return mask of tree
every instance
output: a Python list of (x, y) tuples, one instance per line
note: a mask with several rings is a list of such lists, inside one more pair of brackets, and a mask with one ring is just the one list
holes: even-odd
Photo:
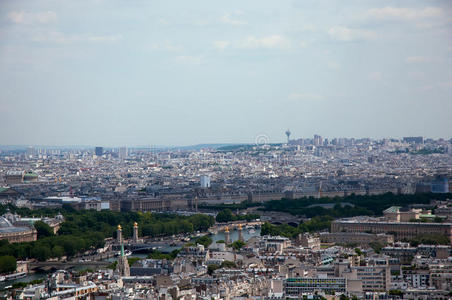
[(234, 241), (232, 244), (232, 247), (237, 250), (240, 250), (244, 245), (245, 247), (245, 243), (243, 241), (239, 240), (236, 240), (238, 241)]
[(378, 242), (373, 242), (368, 245), (376, 252), (374, 253), (380, 253), (382, 248), (383, 248), (383, 245)]
[(64, 248), (62, 246), (56, 245), (52, 248), (52, 257), (55, 257), (62, 258), (60, 257), (64, 256)]
[(220, 267), (223, 268), (235, 268), (237, 267), (235, 263), (231, 261), (226, 260), (222, 262)]
[(0, 273), (7, 273), (15, 271), (17, 267), (17, 263), (15, 258), (12, 256), (0, 256)]
[(200, 237), (196, 239), (196, 243), (199, 244), (200, 244), (207, 248), (212, 242), (212, 240), (209, 236), (205, 235), (205, 236)]
[(208, 267), (208, 271), (207, 271), (209, 275), (212, 275), (214, 271), (220, 268), (220, 266), (213, 264), (209, 264)]
[(34, 223), (34, 226), (37, 231), (37, 235), (38, 239), (45, 237), (53, 236), (54, 235), (54, 231), (53, 230), (49, 225), (42, 221), (38, 221)]
[(216, 219), (217, 222), (229, 222), (233, 220), (233, 215), (230, 209), (224, 209), (217, 214)]
[(52, 253), (50, 249), (47, 245), (43, 245), (37, 244), (31, 251), (32, 256), (40, 261), (45, 261), (48, 259), (52, 256)]

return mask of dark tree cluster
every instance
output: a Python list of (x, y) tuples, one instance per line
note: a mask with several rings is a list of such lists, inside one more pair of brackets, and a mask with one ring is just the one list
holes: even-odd
[[(48, 225), (43, 222), (36, 222), (35, 227), (38, 233), (38, 240), (33, 242), (14, 243), (10, 244), (5, 240), (0, 241), (0, 256), (11, 256), (17, 259), (33, 258), (44, 261), (50, 258), (59, 258), (63, 256), (71, 257), (79, 253), (103, 247), (105, 238), (115, 237), (117, 224), (121, 224), (125, 238), (132, 236), (133, 223), (138, 222), (141, 236), (148, 236), (152, 237), (165, 236), (181, 233), (190, 233), (196, 231), (205, 231), (216, 222), (213, 217), (199, 214), (188, 217), (171, 214), (162, 214), (127, 212), (98, 211), (76, 211), (69, 207), (65, 207), (58, 211), (53, 211), (53, 215), (60, 212), (64, 215), (65, 219), (56, 235)], [(25, 209), (19, 209), (25, 215), (39, 214), (41, 211), (32, 211)], [(6, 207), (0, 206), (0, 211)]]
[[(392, 193), (386, 193), (379, 195), (352, 195), (344, 197), (336, 197), (330, 198), (326, 197), (317, 199), (313, 197), (294, 199), (288, 199), (274, 200), (264, 203), (263, 210), (270, 211), (277, 211), (290, 213), (294, 215), (302, 215), (311, 218), (317, 216), (329, 216), (336, 218), (351, 217), (361, 215), (373, 215), (377, 216), (382, 215), (383, 210), (391, 206), (406, 206), (412, 204), (429, 204), (431, 200), (435, 199), (440, 200), (450, 199), (452, 194), (433, 194), (429, 193), (421, 194), (406, 194), (396, 195)], [(327, 208), (320, 206), (322, 204), (335, 204), (333, 208)]]
[(239, 215), (233, 214), (231, 210), (229, 209), (224, 209), (218, 213), (216, 217), (216, 221), (221, 223), (226, 222), (242, 220), (250, 221), (255, 220), (260, 218), (261, 217), (257, 214), (253, 214)]
[(284, 236), (284, 237), (293, 238), (297, 236), (298, 234), (306, 232), (311, 232), (318, 231), (330, 228), (331, 222), (333, 218), (329, 216), (319, 216), (311, 219), (311, 220), (304, 222), (300, 224), (296, 227), (286, 224), (278, 225), (273, 225), (269, 223), (264, 223), (261, 228), (261, 235)]

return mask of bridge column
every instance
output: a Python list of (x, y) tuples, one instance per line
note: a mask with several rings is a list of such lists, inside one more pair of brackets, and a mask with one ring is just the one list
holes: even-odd
[(122, 236), (122, 229), (121, 225), (118, 225), (117, 230), (117, 243), (121, 245), (123, 241)]
[(225, 243), (227, 246), (230, 242), (230, 235), (228, 226), (226, 226), (225, 229)]
[(238, 240), (243, 241), (242, 230), (242, 225), (240, 224), (238, 224)]
[(137, 243), (138, 241), (138, 226), (137, 222), (135, 222), (133, 228), (133, 243)]

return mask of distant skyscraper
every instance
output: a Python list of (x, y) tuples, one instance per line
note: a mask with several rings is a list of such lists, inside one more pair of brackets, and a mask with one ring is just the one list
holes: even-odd
[(313, 141), (314, 145), (318, 147), (318, 146), (322, 146), (323, 145), (323, 141), (322, 137), (318, 135), (314, 135), (314, 137)]
[(30, 146), (27, 148), (27, 156), (28, 158), (32, 157), (35, 153), (35, 151), (34, 147)]
[(124, 159), (127, 158), (128, 154), (128, 150), (127, 147), (122, 147), (120, 148), (119, 149), (119, 157), (120, 159)]
[(447, 177), (439, 177), (435, 179), (437, 180), (432, 181), (431, 184), (431, 192), (434, 193), (448, 193), (449, 191), (449, 186)]
[(210, 176), (206, 175), (202, 175), (200, 178), (200, 184), (201, 188), (210, 188), (211, 185), (210, 180)]
[(404, 136), (403, 141), (407, 143), (424, 144), (424, 138), (422, 137), (405, 137)]
[(95, 155), (98, 156), (102, 156), (103, 154), (103, 147), (95, 147)]
[(287, 129), (285, 133), (287, 137), (287, 142), (289, 145), (290, 139), (290, 137), (291, 133), (289, 129)]

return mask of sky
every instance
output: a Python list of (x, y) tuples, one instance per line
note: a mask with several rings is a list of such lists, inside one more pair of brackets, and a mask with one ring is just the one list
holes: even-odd
[(308, 137), (319, 134), (325, 137), (401, 137), (405, 136), (452, 137), (452, 5), (450, 0), (232, 0), (226, 1), (204, 0), (33, 0), (1, 0), (0, 8), (0, 145), (97, 145), (101, 146), (186, 145), (205, 143), (252, 143), (264, 136), (268, 143), (285, 141), (285, 130), (289, 128), (293, 138)]

